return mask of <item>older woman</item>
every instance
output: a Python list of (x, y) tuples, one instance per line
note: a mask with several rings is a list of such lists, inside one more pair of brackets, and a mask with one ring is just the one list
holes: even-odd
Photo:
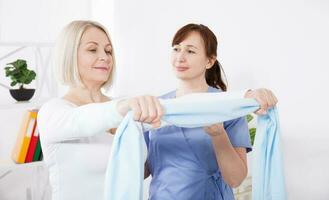
[(142, 96), (121, 100), (116, 100), (104, 95), (101, 89), (111, 85), (115, 71), (115, 60), (113, 48), (108, 32), (101, 24), (90, 21), (73, 21), (65, 27), (56, 45), (55, 54), (55, 66), (59, 77), (62, 83), (69, 86), (69, 91), (62, 97), (51, 100), (42, 106), (39, 112), (38, 123), (42, 148), (45, 162), (49, 169), (53, 200), (96, 199), (103, 199), (105, 171), (110, 153), (110, 145), (113, 137), (109, 133), (111, 129), (117, 127), (126, 113), (132, 109), (135, 121), (150, 123), (157, 127), (163, 111), (157, 99), (151, 96)]

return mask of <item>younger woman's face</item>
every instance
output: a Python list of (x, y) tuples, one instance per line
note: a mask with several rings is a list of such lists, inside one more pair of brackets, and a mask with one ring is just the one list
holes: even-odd
[(206, 70), (212, 66), (211, 61), (206, 55), (204, 42), (202, 38), (198, 32), (191, 32), (182, 42), (178, 44), (173, 46), (173, 50), (171, 56), (171, 61), (174, 72), (177, 78), (183, 80), (187, 80), (200, 79), (201, 75), (204, 78)]
[(91, 27), (86, 30), (83, 34), (78, 49), (78, 68), (81, 79), (84, 84), (102, 85), (108, 80), (113, 66), (112, 51), (112, 47), (110, 43), (109, 39), (105, 33), (101, 30), (95, 27)]

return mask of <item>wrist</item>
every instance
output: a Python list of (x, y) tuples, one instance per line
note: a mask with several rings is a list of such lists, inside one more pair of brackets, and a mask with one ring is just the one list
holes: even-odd
[(208, 133), (209, 134), (211, 138), (216, 138), (221, 136), (225, 134), (226, 134), (226, 132), (224, 128), (217, 130), (216, 132)]
[(119, 113), (123, 116), (125, 116), (128, 112), (130, 108), (129, 109), (129, 104), (128, 100), (122, 100), (118, 102), (117, 105), (117, 109)]

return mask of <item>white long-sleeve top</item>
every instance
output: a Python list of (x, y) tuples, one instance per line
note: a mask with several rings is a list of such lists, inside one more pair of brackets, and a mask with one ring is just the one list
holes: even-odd
[(52, 200), (73, 200), (77, 199), (82, 200), (99, 200), (103, 199), (104, 193), (104, 181), (106, 168), (110, 154), (110, 150), (113, 136), (109, 135), (106, 131), (110, 129), (118, 126), (123, 118), (117, 111), (116, 106), (118, 99), (103, 103), (97, 103), (81, 106), (77, 106), (63, 99), (57, 98), (50, 101), (43, 105), (39, 111), (37, 120), (44, 160), (49, 170), (50, 182), (52, 189)]

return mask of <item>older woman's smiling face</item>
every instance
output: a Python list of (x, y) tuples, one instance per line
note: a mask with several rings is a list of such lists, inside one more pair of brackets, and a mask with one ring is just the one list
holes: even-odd
[(97, 85), (101, 86), (108, 80), (113, 67), (112, 48), (111, 44), (107, 35), (103, 31), (98, 28), (94, 27), (89, 27), (83, 34), (81, 38), (79, 47), (78, 48), (78, 62), (77, 60), (78, 66), (79, 74), (82, 81), (85, 85)]

